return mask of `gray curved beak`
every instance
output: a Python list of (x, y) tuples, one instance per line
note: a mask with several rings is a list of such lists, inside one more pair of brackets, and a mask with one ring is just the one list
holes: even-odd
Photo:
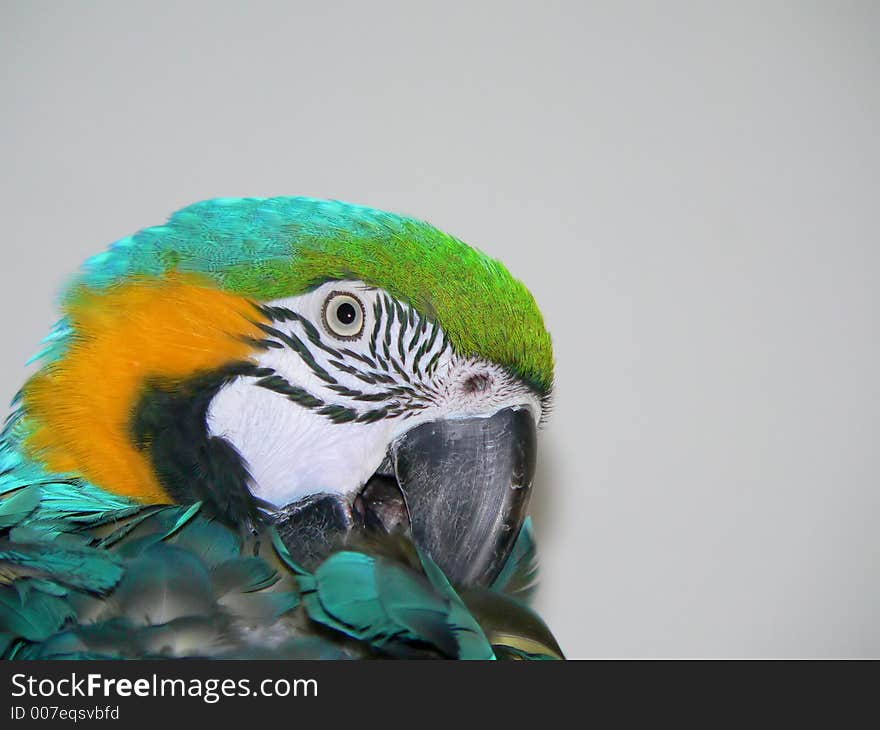
[(489, 585), (499, 573), (513, 546), (527, 513), (536, 459), (536, 423), (527, 408), (506, 408), (489, 417), (444, 420), (419, 425), (397, 439), (391, 447), (391, 458), (396, 478), (406, 504), (414, 542), (440, 566), (453, 584), (460, 586)]

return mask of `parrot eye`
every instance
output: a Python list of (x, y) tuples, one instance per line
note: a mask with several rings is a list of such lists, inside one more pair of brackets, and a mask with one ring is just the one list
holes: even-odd
[(325, 300), (322, 313), (322, 317), (325, 328), (335, 337), (342, 340), (354, 340), (360, 336), (364, 327), (364, 307), (360, 300), (354, 296), (345, 292), (333, 291)]

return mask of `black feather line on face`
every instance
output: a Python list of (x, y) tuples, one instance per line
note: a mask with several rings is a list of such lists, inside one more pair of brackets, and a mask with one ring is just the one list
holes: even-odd
[[(351, 411), (356, 418), (346, 419), (361, 422), (372, 422), (386, 417), (393, 418), (397, 413), (388, 407), (358, 414), (355, 410), (340, 404), (329, 404), (300, 387), (292, 384), (273, 370), (271, 375), (259, 378), (255, 384), (284, 396), (301, 407), (311, 410), (315, 410), (318, 414), (326, 416), (335, 422), (344, 422), (336, 420), (334, 414), (344, 411)], [(373, 394), (364, 394), (341, 385), (335, 385), (328, 388), (346, 397), (350, 397), (354, 400), (366, 402), (389, 400), (396, 397), (395, 393), (389, 391)], [(396, 400), (395, 405), (401, 405)]]
[(399, 324), (399, 330), (397, 344), (398, 355), (401, 361), (405, 363), (404, 341), (408, 319), (404, 311), (402, 306), (399, 302), (395, 302), (395, 308), (397, 317)]
[(385, 330), (383, 344), (383, 348), (386, 358), (390, 357), (389, 351), (391, 340), (391, 331), (395, 317), (395, 309), (392, 303), (388, 297), (384, 297), (385, 301), (385, 307), (387, 314)]
[(382, 314), (381, 299), (377, 296), (374, 305), (374, 324), (369, 343), (369, 347), (371, 354), (374, 358), (378, 358), (377, 348), (378, 344), (378, 337), (382, 321), (381, 312)]
[[(284, 396), (293, 403), (316, 412), (335, 423), (351, 422), (370, 423), (386, 418), (405, 417), (429, 406), (437, 392), (428, 384), (418, 383), (422, 376), (420, 361), (435, 343), (440, 332), (439, 325), (387, 296), (376, 296), (373, 307), (374, 322), (368, 345), (373, 358), (348, 348), (333, 348), (325, 344), (317, 327), (304, 316), (286, 307), (263, 305), (258, 309), (275, 324), (295, 322), (301, 325), (306, 341), (329, 355), (326, 367), (319, 364), (306, 342), (295, 334), (264, 323), (257, 323), (268, 337), (260, 342), (264, 348), (285, 348), (297, 354), (312, 372), (326, 384), (326, 388), (342, 397), (359, 402), (388, 402), (381, 408), (359, 412), (356, 408), (336, 403), (329, 403), (303, 388), (289, 382), (274, 370), (262, 374), (255, 384)], [(374, 393), (366, 392), (340, 384), (327, 368), (355, 377), (368, 385), (381, 385), (389, 387)], [(396, 319), (400, 326), (396, 346), (400, 359), (391, 354), (393, 324)], [(412, 356), (412, 374), (407, 369), (407, 357), (426, 333), (432, 325), (431, 337), (425, 339)], [(405, 347), (407, 328), (414, 331), (409, 347)], [(429, 368), (439, 359), (442, 349), (432, 357)], [(369, 370), (360, 369), (362, 365), (369, 366)], [(380, 348), (384, 351), (385, 359), (379, 353)], [(414, 387), (413, 376), (418, 385)]]
[(256, 385), (283, 395), (289, 400), (307, 409), (314, 409), (319, 408), (325, 405), (324, 401), (308, 392), (304, 389), (290, 383), (280, 375), (274, 374), (257, 380)]
[(409, 375), (401, 365), (394, 359), (390, 357), (390, 361), (394, 370), (408, 383), (412, 383), (411, 379)]
[(436, 367), (443, 350), (439, 349), (434, 355), (428, 363), (426, 367), (425, 371), (428, 375), (432, 374)]
[(259, 325), (262, 330), (274, 337), (275, 337), (292, 350), (296, 352), (317, 377), (326, 382), (335, 385), (338, 381), (316, 362), (311, 352), (300, 339), (291, 333), (286, 333), (267, 325)]
[[(424, 333), (426, 326), (426, 320), (418, 315), (419, 325), (415, 329), (412, 339), (411, 339), (407, 348), (411, 352)], [(413, 310), (411, 308), (410, 312), (411, 318)]]
[(371, 367), (374, 368), (376, 367), (376, 363), (370, 358), (366, 356), (348, 349), (342, 349), (340, 352), (345, 356), (358, 360)]
[(146, 384), (135, 409), (130, 428), (135, 445), (148, 456), (159, 482), (173, 500), (182, 504), (202, 501), (207, 512), (233, 525), (256, 525), (260, 520), (257, 504), (248, 488), (251, 478), (243, 460), (234, 447), (226, 439), (208, 434), (207, 411), (211, 401), (221, 387), (244, 374), (264, 378), (271, 372), (248, 363), (235, 363), (220, 370), (181, 382), (155, 380)]

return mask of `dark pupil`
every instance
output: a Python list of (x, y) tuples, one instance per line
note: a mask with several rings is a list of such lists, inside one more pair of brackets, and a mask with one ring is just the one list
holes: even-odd
[(345, 302), (337, 306), (336, 315), (339, 321), (344, 324), (347, 325), (351, 324), (356, 319), (356, 310), (353, 304)]

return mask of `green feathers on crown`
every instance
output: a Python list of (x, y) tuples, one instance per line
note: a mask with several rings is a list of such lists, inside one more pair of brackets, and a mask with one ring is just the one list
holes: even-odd
[(546, 395), (553, 380), (552, 346), (540, 312), (530, 292), (502, 264), (424, 222), (365, 207), (339, 202), (297, 197), (218, 199), (194, 204), (174, 214), (166, 225), (149, 228), (113, 244), (107, 251), (88, 260), (73, 285), (102, 289), (133, 275), (161, 276), (173, 271), (204, 274), (226, 290), (261, 301), (298, 295), (330, 279), (359, 279), (381, 288), (438, 320), (459, 354), (480, 356), (510, 369)]

